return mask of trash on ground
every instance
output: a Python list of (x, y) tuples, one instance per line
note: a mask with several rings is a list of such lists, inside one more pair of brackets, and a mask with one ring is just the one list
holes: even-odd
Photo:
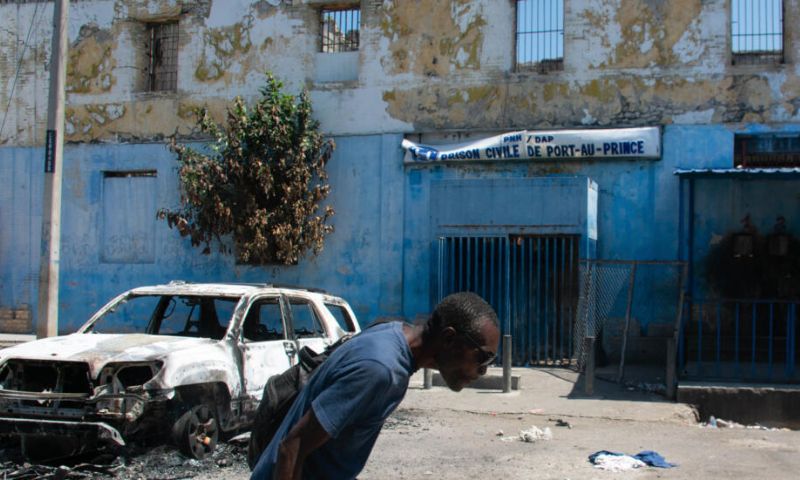
[(638, 468), (647, 466), (644, 462), (628, 455), (616, 454), (608, 452), (603, 453), (597, 452), (599, 453), (589, 457), (595, 468), (616, 472), (632, 470)]
[(662, 383), (633, 382), (626, 382), (625, 385), (629, 391), (634, 391), (636, 390), (644, 392), (665, 395), (666, 393), (666, 384)]
[[(0, 460), (0, 480), (19, 480), (48, 479), (57, 480), (172, 480), (196, 478), (200, 479), (209, 478), (211, 472), (216, 472), (222, 469), (230, 469), (232, 477), (238, 475), (242, 469), (246, 469), (246, 446), (239, 443), (220, 443), (212, 453), (202, 460), (189, 459), (174, 448), (162, 444), (142, 451), (141, 446), (132, 446), (116, 456), (100, 456), (84, 463), (72, 463), (67, 459), (67, 465), (51, 466), (12, 460)], [(16, 453), (10, 450), (4, 450), (1, 454), (19, 457)]]
[(602, 450), (589, 455), (589, 461), (597, 468), (619, 472), (647, 466), (662, 468), (671, 468), (678, 465), (666, 461), (663, 456), (654, 451), (648, 450), (643, 451), (633, 456), (625, 454)]
[(560, 427), (565, 427), (571, 430), (572, 426), (569, 422), (568, 422), (564, 420), (559, 418), (560, 419), (550, 419), (550, 421), (554, 421), (555, 422), (555, 426)]
[(248, 431), (235, 436), (227, 441), (229, 442), (227, 443), (240, 444), (248, 444), (251, 434), (252, 433)]
[(540, 440), (552, 440), (552, 433), (549, 427), (545, 427), (543, 430), (535, 426), (533, 426), (529, 429), (520, 431), (519, 436), (519, 440), (529, 443), (533, 443)]
[(712, 415), (709, 418), (707, 422), (702, 422), (698, 425), (703, 428), (738, 428), (756, 430), (781, 431), (787, 431), (790, 429), (777, 427), (767, 427), (759, 424), (751, 425), (746, 425), (730, 420), (719, 419)]
[(0, 464), (0, 469), (3, 479), (21, 479), (19, 480), (52, 478), (55, 479), (89, 479), (94, 477), (94, 474), (103, 474), (114, 477), (116, 472), (124, 468), (124, 465), (101, 465), (85, 463), (78, 464), (71, 467), (65, 466), (54, 466), (38, 465), (27, 463), (20, 465), (16, 465), (12, 462), (4, 462)]

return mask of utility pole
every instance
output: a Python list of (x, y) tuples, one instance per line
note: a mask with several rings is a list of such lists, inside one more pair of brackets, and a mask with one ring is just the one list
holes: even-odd
[(68, 0), (55, 0), (50, 69), (50, 80), (44, 166), (44, 184), (40, 266), (37, 317), (37, 338), (54, 336), (58, 334), (59, 276), (61, 225), (61, 204), (62, 182), (65, 87), (68, 40), (67, 29), (69, 4)]

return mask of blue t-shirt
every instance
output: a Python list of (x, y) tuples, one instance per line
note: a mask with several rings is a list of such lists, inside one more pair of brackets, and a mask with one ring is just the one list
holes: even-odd
[(402, 400), (407, 389), (410, 376), (415, 370), (414, 360), (404, 334), (402, 322), (392, 322), (367, 329), (337, 349), (314, 373), (299, 395), (270, 443), (262, 454), (252, 473), (251, 480), (271, 480), (277, 457), (279, 444), (308, 409), (312, 408), (321, 425), (330, 436), (330, 440), (311, 453), (303, 466), (304, 479), (353, 479), (361, 471), (367, 460), (385, 420)]

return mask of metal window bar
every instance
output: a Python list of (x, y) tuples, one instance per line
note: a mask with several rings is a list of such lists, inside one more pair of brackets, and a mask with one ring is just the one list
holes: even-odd
[(148, 91), (177, 91), (178, 49), (178, 22), (148, 24), (148, 39), (149, 43), (148, 50)]
[(800, 166), (800, 134), (783, 134), (779, 136), (773, 134), (751, 135), (737, 135), (735, 136), (734, 159), (734, 165), (745, 167), (795, 167)]
[(564, 16), (563, 0), (517, 0), (516, 29), (516, 62), (519, 69), (537, 69), (543, 73), (563, 69)]
[(573, 314), (577, 300), (577, 273), (567, 269), (577, 269), (578, 236), (512, 236), (506, 237), (475, 237), (463, 236), (441, 237), (438, 242), (438, 284), (435, 290), (437, 301), (451, 293), (464, 290), (478, 293), (494, 307), (501, 322), (501, 332), (512, 334), (514, 363), (518, 365), (549, 364), (568, 365), (572, 363), (574, 328)]
[(324, 53), (331, 53), (355, 51), (359, 50), (360, 24), (360, 9), (356, 8), (350, 9), (323, 9), (320, 14), (320, 51)]
[(684, 309), (685, 315), (682, 330), (682, 347), (679, 353), (679, 370), (682, 377), (692, 379), (799, 383), (797, 350), (798, 334), (796, 326), (798, 300), (703, 299), (686, 299), (691, 308)]
[(783, 31), (783, 0), (731, 0), (731, 45), (734, 64), (751, 64), (780, 63), (784, 62)]

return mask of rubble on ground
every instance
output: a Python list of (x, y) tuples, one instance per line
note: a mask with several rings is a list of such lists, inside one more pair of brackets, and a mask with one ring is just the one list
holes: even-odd
[(248, 472), (246, 457), (247, 442), (219, 443), (213, 453), (202, 460), (189, 459), (173, 448), (166, 446), (159, 446), (143, 452), (123, 451), (119, 456), (113, 457), (108, 455), (87, 461), (63, 465), (44, 465), (4, 460), (8, 456), (0, 451), (0, 478), (7, 480), (50, 479), (57, 480), (111, 479), (120, 480), (172, 480), (196, 478), (200, 479), (207, 478), (221, 469), (231, 468)]
[(780, 431), (788, 431), (791, 429), (778, 427), (769, 427), (758, 424), (748, 425), (743, 424), (730, 420), (719, 419), (712, 415), (709, 418), (707, 422), (700, 422), (699, 425), (702, 428), (735, 428), (757, 430)]

